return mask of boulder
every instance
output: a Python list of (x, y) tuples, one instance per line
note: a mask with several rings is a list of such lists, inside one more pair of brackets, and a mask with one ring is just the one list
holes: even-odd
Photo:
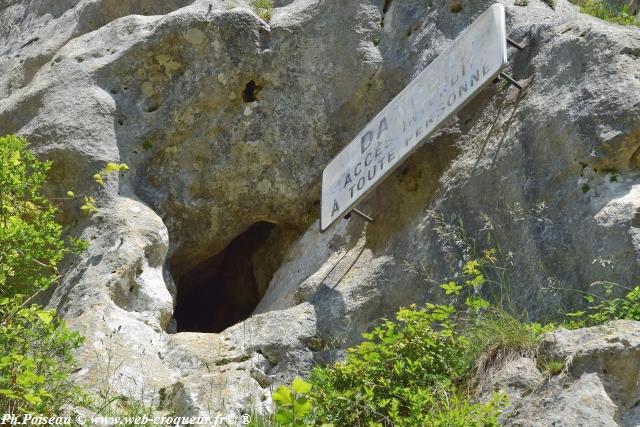
[[(506, 390), (510, 400), (510, 406), (501, 418), (504, 426), (636, 426), (640, 421), (640, 321), (619, 320), (600, 326), (574, 330), (560, 329), (545, 335), (539, 347), (537, 361), (530, 359), (517, 359), (502, 366), (494, 377), (495, 381), (480, 394), (486, 395), (489, 390)], [(512, 393), (514, 384), (527, 385), (518, 388), (526, 393)]]

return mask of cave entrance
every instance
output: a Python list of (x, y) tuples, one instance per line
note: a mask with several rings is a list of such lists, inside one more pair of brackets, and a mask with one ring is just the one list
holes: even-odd
[(273, 271), (266, 278), (262, 267), (256, 264), (257, 257), (261, 256), (276, 225), (268, 222), (259, 222), (254, 224), (236, 238), (220, 253), (202, 262), (179, 278), (177, 282), (177, 299), (174, 313), (178, 332), (219, 332), (249, 317), (264, 295)]

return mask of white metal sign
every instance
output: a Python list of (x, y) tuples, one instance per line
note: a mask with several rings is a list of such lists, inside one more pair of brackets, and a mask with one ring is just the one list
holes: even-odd
[(507, 52), (504, 7), (500, 4), (494, 4), (460, 35), (447, 50), (440, 55), (412, 81), (328, 164), (323, 173), (322, 186), (320, 228), (324, 230), (350, 210), (381, 181), (398, 166), (440, 125), (457, 112), (474, 96), (495, 79), (507, 64)]

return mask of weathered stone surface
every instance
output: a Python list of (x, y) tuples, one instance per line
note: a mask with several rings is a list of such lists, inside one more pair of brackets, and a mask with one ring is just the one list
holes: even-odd
[[(538, 373), (532, 359), (519, 359), (506, 364), (496, 376), (499, 380), (494, 384), (495, 388), (507, 390), (512, 405), (503, 416), (503, 424), (509, 426), (636, 426), (640, 421), (640, 412), (638, 404), (640, 400), (640, 322), (630, 321), (615, 321), (601, 326), (569, 331), (562, 329), (546, 335), (539, 346), (537, 364), (543, 371)], [(544, 367), (553, 362), (565, 362), (565, 367), (557, 376), (544, 371)], [(526, 383), (527, 394), (517, 394), (509, 391), (514, 382)]]
[(491, 397), (493, 392), (504, 392), (508, 398), (511, 404), (520, 400), (524, 397), (535, 391), (543, 382), (545, 378), (542, 372), (537, 368), (536, 361), (532, 358), (521, 356), (509, 360), (503, 365), (483, 374), (479, 381), (477, 392), (482, 397), (487, 399)]
[[(317, 222), (321, 169), (397, 92), (430, 62), (491, 2), (310, 1), (277, 2), (270, 24), (258, 19), (246, 1), (212, 1), (6, 0), (0, 4), (0, 134), (16, 132), (27, 136), (40, 156), (55, 161), (49, 192), (59, 198), (69, 189), (95, 197), (101, 211), (90, 218), (79, 217), (80, 198), (63, 203), (62, 218), (69, 230), (92, 241), (89, 251), (65, 264), (64, 276), (49, 301), (87, 338), (77, 379), (89, 385), (111, 383), (114, 388), (181, 414), (238, 411), (269, 405), (269, 387), (336, 355), (379, 317), (392, 315), (399, 306), (430, 300), (437, 288), (428, 284), (454, 274), (463, 256), (472, 256), (465, 242), (475, 241), (478, 251), (500, 244), (514, 306), (534, 316), (550, 315), (582, 298), (569, 288), (583, 289), (599, 279), (630, 285), (640, 271), (640, 150), (640, 73), (640, 29), (613, 25), (579, 13), (576, 7), (562, 0), (554, 10), (537, 0), (522, 8), (505, 1), (508, 35), (526, 45), (524, 52), (510, 51), (510, 73), (528, 87), (521, 95), (505, 84), (491, 86), (452, 120), (360, 206), (376, 220), (369, 224), (356, 216), (340, 222), (320, 236)], [(178, 284), (193, 267), (219, 253), (237, 236), (259, 221), (274, 222), (277, 230), (254, 255), (253, 271), (262, 290), (276, 269), (254, 317), (219, 334), (177, 333), (171, 316)], [(620, 401), (597, 374), (583, 374), (569, 387), (588, 389), (594, 404), (584, 414), (618, 422), (634, 416), (615, 412)], [(90, 177), (108, 161), (126, 162), (131, 170), (98, 188)], [(446, 224), (464, 224), (465, 237)]]

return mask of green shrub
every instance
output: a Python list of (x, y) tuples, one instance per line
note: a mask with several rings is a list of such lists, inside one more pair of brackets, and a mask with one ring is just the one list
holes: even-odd
[(46, 179), (46, 174), (52, 163), (38, 161), (28, 149), (26, 139), (15, 136), (0, 137), (0, 295), (12, 295), (16, 293), (30, 294), (38, 290), (46, 288), (56, 280), (57, 276), (56, 266), (63, 257), (65, 252), (61, 226), (55, 222), (56, 209), (41, 193), (41, 188)]
[(629, 13), (628, 5), (624, 5), (621, 9), (614, 9), (606, 1), (592, 0), (585, 0), (580, 5), (580, 11), (606, 21), (623, 25), (631, 25), (640, 26), (640, 18)]
[(75, 368), (73, 352), (82, 342), (82, 337), (76, 332), (69, 331), (60, 317), (52, 310), (45, 310), (35, 304), (24, 308), (22, 296), (0, 298), (0, 346), (3, 350), (0, 360), (0, 413), (59, 415), (63, 406), (69, 404), (76, 404), (83, 401), (83, 393), (68, 380), (69, 373)]
[[(32, 305), (25, 299), (24, 294), (30, 295), (51, 285), (57, 278), (57, 264), (68, 250), (62, 238), (62, 227), (55, 222), (56, 208), (42, 195), (41, 189), (52, 163), (38, 161), (28, 149), (26, 139), (15, 136), (0, 137), (0, 349), (0, 413), (58, 415), (63, 405), (83, 402), (83, 396), (78, 388), (69, 383), (68, 377), (74, 366), (73, 351), (80, 346), (82, 339), (76, 332), (70, 332), (55, 311)], [(84, 246), (80, 240), (73, 240), (76, 247)]]
[(554, 376), (558, 375), (565, 369), (566, 365), (566, 361), (557, 359), (555, 360), (548, 360), (550, 361), (538, 359), (538, 368), (548, 376)]
[(388, 320), (371, 332), (363, 335), (366, 340), (349, 351), (345, 361), (326, 368), (315, 368), (310, 377), (313, 387), (310, 393), (314, 406), (312, 421), (332, 422), (337, 426), (366, 425), (395, 425), (399, 426), (432, 425), (462, 426), (467, 425), (497, 425), (497, 418), (504, 403), (503, 397), (497, 395), (487, 404), (473, 403), (455, 387), (455, 381), (461, 378), (469, 368), (465, 349), (469, 341), (455, 331), (451, 315), (456, 311), (454, 307), (446, 305), (430, 305), (422, 310), (414, 307), (399, 310), (396, 322)]

